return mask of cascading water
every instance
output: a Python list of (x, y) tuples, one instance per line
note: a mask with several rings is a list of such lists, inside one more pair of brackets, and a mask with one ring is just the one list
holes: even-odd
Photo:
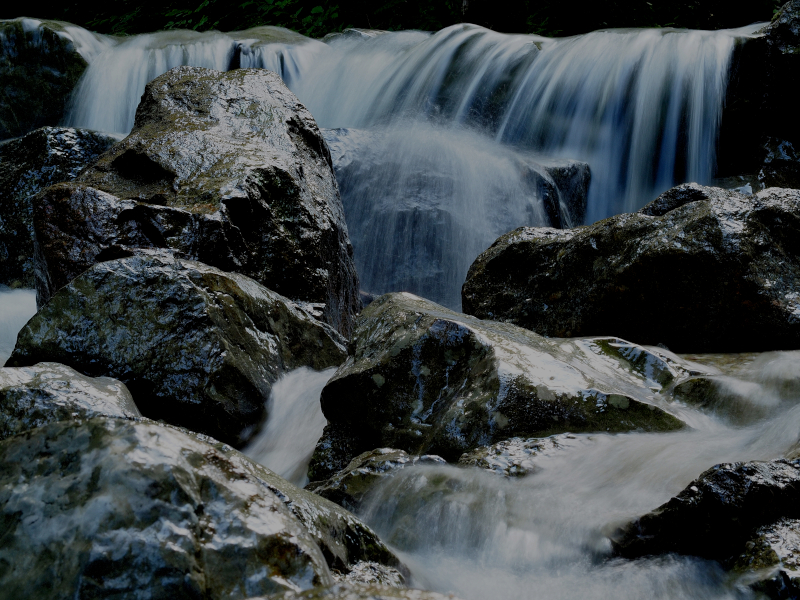
[[(530, 184), (529, 168), (518, 169), (530, 152), (553, 159), (572, 159), (589, 162), (592, 176), (584, 218), (588, 223), (620, 212), (635, 210), (672, 185), (686, 181), (710, 182), (715, 167), (715, 144), (735, 40), (750, 36), (759, 26), (727, 31), (609, 30), (563, 39), (501, 34), (471, 25), (455, 25), (434, 34), (415, 32), (335, 36), (325, 44), (273, 27), (230, 33), (165, 32), (135, 37), (105, 50), (92, 62), (74, 97), (69, 125), (127, 133), (132, 126), (136, 106), (147, 81), (176, 65), (190, 65), (224, 69), (239, 66), (277, 70), (322, 127), (378, 131), (375, 144), (355, 151), (355, 159), (374, 166), (355, 177), (337, 170), (363, 288), (374, 293), (409, 290), (459, 309), (460, 287), (471, 260), (501, 234), (520, 225), (551, 225), (541, 190)], [(575, 190), (558, 190), (562, 205)]]
[(0, 368), (11, 355), (16, 343), (17, 335), (26, 322), (36, 313), (35, 291), (31, 290), (15, 290), (0, 287)]

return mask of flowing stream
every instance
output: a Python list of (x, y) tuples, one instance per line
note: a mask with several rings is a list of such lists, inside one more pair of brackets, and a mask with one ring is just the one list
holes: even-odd
[(4, 364), (11, 354), (15, 346), (18, 333), (24, 325), (36, 312), (35, 290), (15, 290), (0, 287), (0, 367)]

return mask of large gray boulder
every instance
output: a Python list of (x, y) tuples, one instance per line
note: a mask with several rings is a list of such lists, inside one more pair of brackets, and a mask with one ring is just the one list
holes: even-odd
[(484, 147), (485, 142), (479, 138), (461, 139), (463, 134), (450, 130), (396, 127), (386, 130), (330, 129), (322, 130), (330, 149), (355, 252), (355, 258), (363, 289), (375, 293), (409, 291), (455, 309), (460, 305), (459, 290), (471, 260), (499, 235), (522, 224), (551, 224), (556, 227), (577, 225), (583, 221), (590, 178), (589, 164), (567, 160), (551, 160), (495, 146)]
[(0, 88), (3, 92), (0, 102), (0, 139), (17, 137), (44, 125), (57, 125), (62, 119), (72, 91), (88, 65), (88, 61), (104, 47), (112, 43), (110, 39), (87, 31), (79, 27), (63, 22), (25, 18), (0, 21)]
[(733, 352), (800, 348), (800, 191), (772, 188), (749, 197), (733, 191), (687, 184), (669, 190), (637, 213), (619, 215), (586, 227), (567, 230), (523, 227), (501, 237), (473, 263), (462, 291), (464, 311), (478, 317), (504, 320), (548, 336), (578, 336), (615, 334), (641, 344), (666, 344), (671, 350), (683, 352)]
[[(342, 540), (333, 542), (337, 553), (358, 565), (365, 559), (389, 567), (400, 563), (366, 526), (331, 503), (301, 491), (227, 446), (180, 429), (147, 421), (98, 418), (51, 423), (28, 434), (0, 442), (0, 518), (4, 525), (0, 559), (0, 583), (5, 597), (32, 597), (55, 600), (68, 597), (133, 599), (182, 598), (234, 599), (330, 585), (335, 581), (326, 558), (326, 539), (338, 530)], [(332, 528), (329, 523), (343, 517), (359, 527)], [(296, 502), (308, 495), (313, 502), (298, 516)], [(349, 564), (341, 563), (346, 574)]]
[(105, 377), (89, 378), (66, 366), (56, 363), (40, 363), (34, 366), (19, 368), (0, 368), (0, 440), (58, 421), (76, 419), (87, 419), (99, 416), (133, 419), (141, 416), (127, 387), (120, 381)]
[(116, 377), (127, 385), (144, 416), (161, 419), (240, 445), (256, 433), (266, 415), (265, 404), (273, 384), (284, 372), (304, 365), (319, 370), (340, 364), (346, 355), (342, 338), (330, 327), (318, 321), (298, 306), (241, 274), (227, 273), (200, 263), (177, 259), (169, 253), (154, 253), (99, 263), (60, 290), (23, 328), (7, 365), (18, 367), (45, 361), (64, 363), (87, 375)]
[[(194, 67), (177, 67), (149, 83), (138, 107), (133, 132), (77, 178), (81, 184), (133, 204), (150, 245), (169, 248), (222, 269), (239, 272), (289, 298), (305, 303), (342, 334), (349, 335), (353, 316), (360, 307), (357, 276), (329, 151), (311, 115), (273, 72), (261, 69), (241, 69), (225, 73)], [(48, 272), (39, 279), (50, 286), (38, 290), (42, 303), (84, 267), (79, 251), (83, 234), (70, 228), (74, 222), (52, 222), (45, 208), (35, 214), (36, 234), (42, 246), (38, 268)], [(118, 212), (111, 208), (92, 214), (87, 226), (111, 244), (126, 234), (127, 220), (117, 221)], [(49, 273), (49, 262), (62, 260), (74, 256), (75, 266)], [(56, 229), (60, 243), (54, 246), (48, 229)]]
[(113, 136), (93, 131), (58, 127), (43, 127), (18, 139), (10, 140), (0, 145), (0, 284), (16, 287), (34, 288), (35, 284), (33, 259), (34, 255), (34, 238), (32, 198), (39, 191), (53, 184), (74, 179), (81, 171), (119, 139)]
[(329, 422), (309, 467), (310, 479), (324, 479), (345, 467), (354, 456), (377, 447), (396, 448), (415, 455), (436, 454), (453, 463), (466, 451), (516, 436), (540, 437), (563, 432), (669, 431), (683, 427), (683, 423), (667, 411), (668, 405), (658, 394), (676, 380), (691, 374), (680, 362), (616, 338), (570, 340), (546, 338), (512, 325), (462, 315), (407, 293), (387, 294), (370, 304), (359, 317), (349, 357), (324, 388), (321, 397), (322, 410)]

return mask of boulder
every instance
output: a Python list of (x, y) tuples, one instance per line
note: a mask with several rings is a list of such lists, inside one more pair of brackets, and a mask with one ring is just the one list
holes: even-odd
[(79, 27), (58, 21), (42, 21), (25, 17), (11, 20), (0, 20), (0, 88), (4, 92), (0, 101), (0, 139), (17, 137), (43, 125), (57, 125), (62, 119), (72, 91), (92, 58), (105, 47), (113, 43), (110, 38), (89, 32)]
[[(0, 549), (0, 583), (7, 597), (66, 598), (190, 598), (235, 599), (334, 584), (334, 580), (319, 541), (328, 530), (327, 519), (345, 511), (310, 493), (318, 516), (305, 522), (293, 512), (294, 501), (304, 493), (229, 447), (177, 428), (148, 421), (95, 418), (87, 420), (51, 423), (24, 435), (0, 442), (0, 518), (3, 524), (3, 543)], [(365, 525), (348, 531), (348, 545), (370, 548), (373, 561), (379, 551), (397, 561)]]
[[(301, 592), (288, 592), (272, 598), (271, 600), (459, 600), (451, 594), (445, 595), (433, 592), (413, 589), (401, 589), (379, 585), (351, 583), (339, 583), (327, 588), (316, 588)], [(260, 600), (254, 598), (250, 600)]]
[(382, 130), (330, 129), (322, 131), (330, 148), (355, 251), (356, 265), (365, 290), (373, 292), (409, 291), (456, 309), (460, 306), (459, 289), (471, 261), (493, 238), (521, 224), (551, 224), (556, 227), (581, 224), (585, 212), (590, 176), (588, 164), (569, 160), (550, 160), (492, 145), (482, 137), (450, 130), (411, 126)]
[(466, 467), (477, 467), (510, 478), (523, 477), (537, 470), (536, 457), (550, 455), (576, 443), (576, 437), (569, 434), (563, 434), (542, 438), (523, 438), (517, 437), (504, 440), (488, 446), (483, 446), (463, 454), (458, 461), (458, 465)]
[(177, 259), (169, 253), (154, 253), (99, 263), (62, 288), (20, 331), (15, 350), (6, 365), (20, 367), (47, 361), (64, 363), (87, 375), (116, 377), (127, 385), (143, 415), (175, 423), (239, 446), (257, 432), (266, 415), (265, 404), (273, 384), (284, 372), (304, 365), (319, 370), (340, 364), (345, 356), (343, 341), (337, 333), (292, 302), (243, 275), (223, 272), (201, 263)]
[(396, 448), (415, 455), (436, 454), (453, 463), (468, 450), (513, 437), (538, 437), (567, 432), (669, 431), (683, 427), (683, 423), (670, 413), (659, 392), (675, 381), (692, 373), (684, 369), (680, 362), (616, 338), (601, 338), (576, 340), (548, 339), (514, 325), (482, 320), (456, 313), (405, 292), (379, 297), (361, 313), (351, 345), (351, 355), (328, 382), (321, 395), (322, 410), (330, 423), (318, 445), (310, 470), (320, 480), (345, 467), (355, 455), (376, 447)]
[(0, 283), (15, 288), (20, 287), (31, 288), (35, 287), (33, 258), (34, 254), (32, 197), (41, 190), (53, 184), (74, 179), (84, 167), (95, 161), (98, 156), (117, 141), (116, 137), (92, 131), (59, 127), (43, 127), (20, 138), (8, 141), (0, 145)]
[[(147, 239), (157, 247), (168, 247), (224, 270), (240, 272), (287, 297), (305, 303), (341, 333), (348, 336), (354, 314), (359, 310), (358, 281), (352, 259), (352, 252), (328, 148), (312, 117), (274, 72), (261, 69), (241, 69), (225, 73), (196, 67), (178, 67), (149, 82), (137, 110), (133, 132), (82, 173), (77, 182), (133, 204), (149, 216), (153, 206), (168, 208), (172, 227), (148, 232)], [(50, 237), (43, 237), (41, 268), (47, 269), (51, 261), (79, 255), (80, 235), (64, 225), (40, 220), (36, 213), (36, 231), (55, 228), (77, 241), (58, 252), (49, 252)], [(115, 235), (125, 236), (124, 224), (115, 220), (120, 211), (108, 210), (93, 215), (86, 227), (103, 234), (111, 244)], [(60, 286), (67, 283), (62, 275), (50, 274), (40, 278), (53, 284), (40, 292), (42, 302)], [(80, 272), (77, 265), (63, 273)]]
[(401, 469), (418, 464), (447, 464), (441, 457), (428, 455), (411, 456), (406, 452), (389, 448), (381, 448), (363, 453), (356, 457), (342, 470), (326, 480), (311, 482), (305, 488), (351, 511), (357, 512), (365, 497), (374, 485), (393, 476)]
[(615, 334), (640, 344), (663, 344), (678, 352), (733, 352), (800, 348), (800, 191), (772, 188), (748, 197), (733, 191), (687, 184), (669, 190), (637, 213), (618, 215), (586, 227), (564, 230), (545, 228), (521, 228), (501, 237), (472, 264), (461, 293), (465, 312), (480, 317), (506, 321), (548, 336), (581, 336)]
[(88, 419), (99, 416), (133, 419), (141, 416), (128, 389), (122, 382), (107, 377), (89, 378), (66, 366), (56, 363), (40, 363), (32, 367), (16, 368), (0, 368), (0, 440), (58, 421), (76, 419)]
[(775, 523), (758, 528), (753, 535), (752, 539), (746, 543), (741, 554), (734, 559), (731, 570), (740, 575), (741, 583), (748, 584), (757, 591), (775, 599), (796, 598), (800, 593), (800, 519), (780, 519)]

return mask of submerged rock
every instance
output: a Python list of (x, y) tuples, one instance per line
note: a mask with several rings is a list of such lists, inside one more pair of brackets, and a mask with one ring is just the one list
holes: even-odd
[(58, 21), (43, 21), (27, 18), (18, 18), (11, 20), (0, 20), (0, 89), (4, 90), (0, 104), (0, 139), (21, 136), (38, 127), (58, 124), (62, 119), (72, 91), (88, 65), (88, 61), (106, 45), (110, 43), (109, 39), (87, 31), (79, 27)]
[(126, 418), (142, 417), (130, 393), (122, 382), (107, 377), (89, 378), (68, 367), (57, 363), (40, 363), (32, 367), (16, 368), (0, 368), (0, 440), (58, 421), (73, 419), (87, 419), (99, 416)]
[[(241, 69), (224, 73), (201, 68), (179, 66), (149, 83), (138, 107), (133, 131), (81, 175), (78, 182), (130, 203), (145, 213), (141, 223), (153, 222), (145, 237), (155, 246), (171, 248), (224, 270), (240, 272), (287, 297), (307, 303), (340, 332), (348, 336), (354, 315), (360, 309), (358, 280), (352, 260), (352, 252), (329, 152), (313, 118), (275, 73), (261, 69)], [(125, 236), (125, 222), (115, 222), (120, 210), (109, 209), (92, 215), (87, 226), (103, 234), (111, 245), (116, 235)], [(59, 253), (49, 253), (44, 240), (43, 269), (58, 257), (78, 255), (78, 247), (68, 245)], [(167, 228), (151, 217), (153, 205), (170, 208)], [(40, 294), (43, 302), (64, 282), (51, 276), (54, 286)], [(62, 226), (48, 222), (36, 225), (40, 228)]]
[(351, 511), (357, 511), (368, 493), (378, 482), (389, 478), (405, 467), (420, 464), (445, 464), (444, 459), (432, 455), (411, 456), (405, 451), (388, 448), (381, 448), (365, 452), (354, 458), (345, 468), (325, 481), (314, 481), (305, 488)]
[[(350, 546), (369, 548), (358, 557), (385, 558), (380, 564), (399, 563), (368, 528), (333, 504), (298, 489), (237, 452), (206, 437), (154, 422), (96, 418), (90, 420), (54, 422), (23, 436), (0, 442), (0, 518), (4, 524), (3, 544), (0, 548), (0, 585), (8, 597), (64, 598), (111, 597), (122, 599), (161, 598), (242, 598), (334, 584), (324, 553), (332, 548), (320, 542), (335, 529), (328, 523), (344, 515), (359, 527), (337, 530), (342, 537), (333, 543), (339, 555), (348, 556)], [(308, 505), (297, 509), (309, 496)]]
[(62, 362), (88, 375), (114, 377), (123, 381), (130, 389), (143, 415), (181, 425), (238, 445), (251, 438), (265, 418), (265, 404), (273, 384), (283, 372), (305, 365), (319, 370), (340, 364), (346, 355), (340, 335), (285, 298), (242, 275), (224, 272), (200, 263), (177, 259), (169, 254), (151, 253), (97, 264), (61, 290), (22, 328), (8, 366), (27, 366), (43, 361)]
[(326, 588), (316, 588), (302, 592), (288, 592), (271, 598), (270, 600), (459, 600), (451, 594), (445, 595), (433, 592), (413, 589), (400, 589), (378, 585), (351, 583), (340, 583)]
[(516, 477), (523, 477), (533, 472), (537, 469), (535, 458), (539, 456), (546, 456), (558, 451), (575, 440), (575, 436), (564, 434), (542, 438), (521, 438), (517, 437), (495, 443), (489, 446), (483, 446), (463, 454), (458, 461), (459, 465), (467, 467), (475, 467), (491, 471), (509, 478)]
[(322, 410), (329, 422), (314, 455), (323, 454), (313, 473), (316, 479), (326, 478), (345, 467), (354, 456), (376, 447), (398, 448), (412, 454), (435, 454), (454, 462), (466, 451), (512, 437), (540, 437), (563, 432), (669, 431), (682, 427), (684, 423), (661, 408), (668, 406), (656, 396), (666, 386), (689, 373), (678, 362), (616, 338), (571, 340), (547, 339), (520, 327), (459, 314), (407, 293), (389, 294), (375, 300), (359, 317), (350, 356), (324, 388), (321, 397)]
[(34, 253), (32, 197), (41, 190), (53, 184), (74, 179), (80, 171), (117, 141), (116, 137), (93, 131), (59, 127), (43, 127), (20, 138), (8, 141), (0, 145), (0, 284), (16, 287), (34, 288), (35, 284), (33, 258)]
[(586, 227), (562, 231), (546, 228), (520, 228), (500, 238), (473, 263), (462, 291), (464, 311), (477, 317), (503, 320), (549, 336), (603, 335), (611, 332), (641, 344), (665, 344), (675, 351), (720, 352), (790, 349), (800, 347), (800, 191), (774, 188), (747, 197), (733, 191), (688, 184), (671, 189), (637, 213), (619, 215)]

